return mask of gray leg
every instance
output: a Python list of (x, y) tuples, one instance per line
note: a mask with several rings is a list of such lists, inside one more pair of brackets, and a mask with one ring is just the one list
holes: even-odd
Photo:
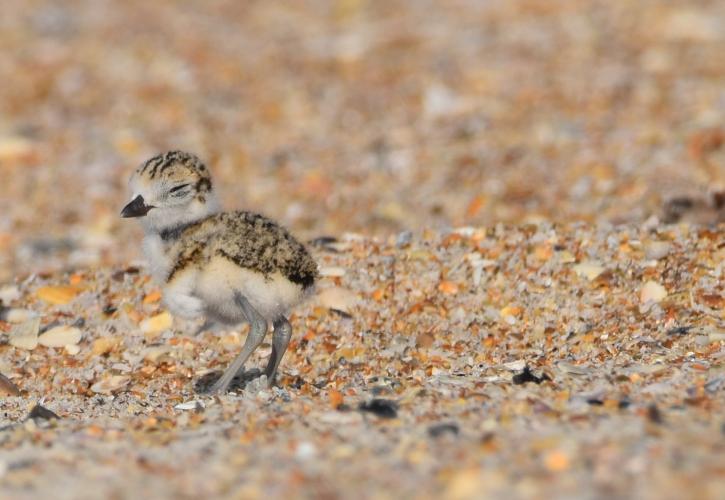
[(251, 305), (245, 297), (238, 293), (234, 293), (236, 302), (240, 307), (250, 325), (250, 329), (241, 352), (229, 366), (218, 381), (210, 387), (208, 392), (213, 393), (224, 393), (238, 372), (243, 369), (244, 364), (254, 351), (262, 342), (267, 332), (267, 322)]
[(265, 372), (270, 387), (273, 385), (277, 370), (281, 360), (286, 350), (291, 337), (292, 331), (291, 325), (287, 319), (281, 316), (274, 321), (273, 342), (272, 351)]

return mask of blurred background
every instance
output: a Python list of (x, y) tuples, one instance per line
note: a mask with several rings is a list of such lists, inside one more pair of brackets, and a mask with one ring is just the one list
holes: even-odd
[(383, 235), (409, 229), (533, 222), (541, 220), (630, 223), (679, 218), (683, 210), (696, 207), (702, 223), (723, 218), (707, 197), (722, 187), (725, 158), (725, 1), (392, 0), (224, 1), (3, 0), (0, 22), (0, 282), (25, 273), (65, 267), (126, 263), (140, 258), (138, 225), (118, 218), (130, 171), (151, 155), (172, 148), (195, 152), (210, 164), (227, 207), (257, 210), (279, 219), (304, 238), (348, 232)]

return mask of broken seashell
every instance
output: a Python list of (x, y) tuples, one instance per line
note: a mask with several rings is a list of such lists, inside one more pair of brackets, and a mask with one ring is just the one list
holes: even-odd
[(654, 281), (648, 281), (642, 288), (640, 292), (640, 299), (642, 303), (655, 302), (659, 302), (667, 297), (668, 293), (664, 286)]
[(49, 329), (38, 337), (38, 342), (42, 345), (48, 347), (62, 347), (77, 344), (82, 339), (82, 334), (81, 330), (75, 327), (66, 325), (62, 325)]
[(40, 326), (40, 317), (36, 317), (24, 322), (13, 326), (9, 333), (9, 344), (15, 347), (22, 349), (31, 350), (36, 348), (38, 344), (38, 334)]

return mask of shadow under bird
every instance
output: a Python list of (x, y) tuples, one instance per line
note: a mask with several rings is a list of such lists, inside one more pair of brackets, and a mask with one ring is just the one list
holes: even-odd
[(214, 190), (209, 170), (197, 156), (179, 151), (172, 151), (150, 158), (134, 171), (129, 183), (133, 199), (122, 209), (121, 216), (139, 218), (144, 230), (143, 249), (154, 279), (162, 285), (163, 301), (172, 314), (189, 319), (204, 317), (207, 321), (233, 325), (249, 322), (250, 330), (241, 352), (208, 391), (214, 393), (224, 393), (236, 375), (243, 372), (245, 363), (266, 336), (268, 325), (273, 324), (272, 352), (264, 373), (269, 384), (273, 384), (281, 360), (287, 348), (292, 332), (287, 316), (291, 308), (300, 303), (312, 289), (318, 275), (317, 265), (304, 246), (284, 228), (268, 218), (248, 211), (222, 212)]

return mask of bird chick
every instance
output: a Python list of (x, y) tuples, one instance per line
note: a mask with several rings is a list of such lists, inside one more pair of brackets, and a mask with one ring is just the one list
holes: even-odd
[(122, 210), (121, 217), (138, 217), (144, 229), (143, 249), (153, 277), (162, 285), (163, 303), (174, 315), (191, 319), (200, 317), (230, 325), (249, 322), (250, 330), (241, 352), (208, 392), (224, 393), (235, 376), (243, 371), (245, 363), (266, 335), (269, 323), (273, 325), (272, 353), (264, 373), (270, 385), (274, 383), (275, 376), (292, 334), (291, 326), (286, 316), (290, 309), (299, 303), (312, 288), (317, 277), (317, 265), (306, 249), (286, 229), (264, 216), (244, 211), (221, 212), (208, 168), (194, 155), (177, 150), (152, 157), (135, 170), (129, 182), (133, 198)]

